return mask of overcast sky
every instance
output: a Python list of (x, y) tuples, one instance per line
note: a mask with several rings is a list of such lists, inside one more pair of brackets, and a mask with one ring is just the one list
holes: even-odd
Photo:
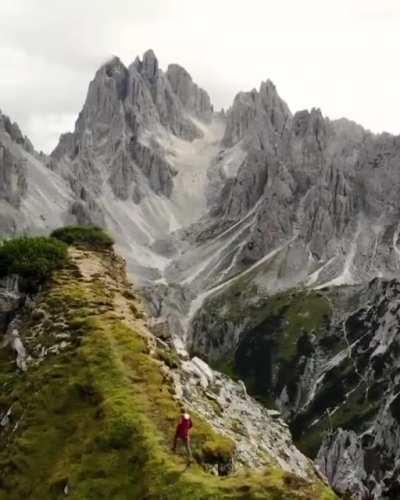
[(163, 68), (172, 62), (180, 63), (191, 73), (195, 81), (208, 91), (216, 108), (229, 107), (237, 91), (258, 87), (261, 81), (270, 78), (292, 111), (319, 106), (325, 115), (334, 118), (345, 116), (376, 132), (385, 130), (396, 134), (400, 133), (400, 0), (105, 0), (0, 0), (0, 109), (18, 123), (37, 148), (49, 152), (55, 145), (60, 133), (71, 130), (84, 101), (88, 84), (97, 68), (112, 55), (118, 55), (127, 65), (149, 48), (154, 50)]

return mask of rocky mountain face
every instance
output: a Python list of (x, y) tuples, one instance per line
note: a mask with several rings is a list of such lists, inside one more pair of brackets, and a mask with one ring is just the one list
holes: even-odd
[(47, 168), (47, 157), (34, 151), (33, 147), (28, 138), (23, 136), (17, 124), (11, 122), (9, 118), (0, 112), (0, 173), (1, 177), (0, 192), (0, 231), (3, 236), (15, 234), (22, 232), (47, 232), (58, 225), (62, 225), (71, 220), (68, 216), (67, 209), (72, 200), (72, 192), (63, 180)]
[[(299, 283), (325, 284), (332, 280), (333, 284), (363, 282), (377, 275), (389, 276), (398, 275), (397, 228), (398, 216), (397, 198), (399, 187), (396, 173), (399, 160), (399, 139), (386, 134), (376, 136), (345, 120), (333, 121), (324, 118), (319, 110), (298, 112), (293, 116), (278, 95), (273, 85), (268, 81), (257, 91), (238, 94), (228, 115), (220, 166), (220, 188), (212, 202), (212, 214), (225, 229), (223, 222), (238, 222), (250, 214), (254, 222), (232, 258), (227, 278), (258, 262), (270, 252), (282, 246), (280, 253), (288, 264), (283, 263), (279, 278), (268, 286), (282, 287)], [(239, 155), (239, 150), (243, 155), (236, 165), (225, 160)]]
[[(21, 183), (26, 185), (25, 192), (19, 194), (20, 206), (17, 211), (5, 195), (0, 200), (5, 203), (4, 234), (20, 231), (43, 232), (66, 223), (91, 223), (110, 228), (117, 237), (119, 245), (128, 258), (130, 268), (143, 282), (157, 277), (169, 261), (158, 249), (158, 243), (182, 226), (196, 220), (206, 209), (205, 188), (207, 177), (207, 169), (223, 131), (223, 123), (214, 113), (207, 93), (194, 83), (187, 71), (177, 65), (171, 65), (165, 73), (159, 67), (154, 53), (150, 50), (126, 68), (118, 58), (113, 58), (99, 69), (89, 87), (87, 97), (73, 132), (62, 135), (58, 145), (49, 157), (40, 156), (31, 149), (25, 147), (14, 131), (12, 136), (2, 127), (2, 142), (8, 153), (17, 159), (19, 173)], [(11, 175), (12, 169), (6, 156), (7, 176)], [(15, 196), (7, 189), (8, 196)], [(47, 178), (41, 179), (44, 171)]]
[[(246, 326), (239, 312), (225, 315), (230, 318), (222, 324), (216, 320), (211, 304), (203, 314), (210, 313), (211, 331), (208, 342), (196, 344), (202, 352), (207, 351), (214, 364), (227, 373), (234, 373), (244, 381), (249, 391), (270, 407), (277, 407), (289, 423), (296, 443), (307, 455), (313, 457), (337, 491), (350, 493), (355, 498), (398, 498), (398, 439), (400, 428), (397, 408), (398, 380), (399, 281), (376, 278), (367, 285), (284, 292), (264, 300), (254, 301), (249, 307)], [(230, 344), (224, 339), (231, 331), (240, 332)], [(239, 297), (233, 298), (232, 311), (242, 297), (239, 291)], [(219, 305), (217, 300), (212, 306), (218, 311)]]
[(3, 115), (0, 110), (0, 176), (1, 180), (0, 189), (0, 202), (2, 208), (0, 218), (0, 226), (2, 232), (13, 232), (16, 228), (12, 215), (18, 218), (18, 210), (21, 205), (21, 200), (26, 194), (27, 189), (26, 170), (26, 163), (18, 151), (32, 151), (30, 143), (22, 134), (17, 124), (12, 122), (7, 116)]
[[(249, 392), (279, 409), (289, 423), (299, 446), (316, 459), (331, 481), (340, 491), (348, 490), (362, 498), (394, 498), (398, 458), (390, 441), (397, 442), (398, 424), (390, 407), (396, 396), (396, 316), (383, 320), (393, 308), (400, 271), (399, 248), (400, 138), (385, 133), (376, 135), (345, 119), (330, 121), (317, 109), (292, 113), (269, 79), (256, 90), (239, 93), (227, 113), (215, 113), (207, 93), (196, 84), (185, 69), (173, 63), (164, 73), (151, 50), (127, 67), (116, 57), (100, 67), (90, 85), (84, 105), (72, 133), (64, 134), (50, 156), (39, 155), (12, 122), (0, 114), (0, 227), (2, 234), (44, 232), (66, 223), (93, 223), (107, 228), (115, 236), (118, 250), (125, 256), (130, 274), (143, 288), (155, 326), (170, 332), (175, 349), (184, 357), (196, 356), (245, 381)], [(347, 467), (353, 458), (358, 471)], [(383, 342), (386, 351), (375, 350)]]

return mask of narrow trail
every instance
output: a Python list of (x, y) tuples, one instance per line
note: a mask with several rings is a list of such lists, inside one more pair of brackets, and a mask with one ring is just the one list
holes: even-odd
[[(77, 265), (85, 281), (91, 282), (95, 279), (99, 280), (107, 290), (112, 292), (113, 310), (127, 326), (135, 329), (151, 346), (155, 346), (154, 336), (149, 332), (146, 326), (146, 314), (142, 303), (132, 290), (132, 285), (128, 282), (123, 274), (124, 265), (124, 261), (116, 256), (115, 261), (115, 267), (104, 273), (104, 263), (99, 258), (95, 259), (92, 253), (72, 248), (69, 252), (74, 261)], [(119, 273), (120, 280), (116, 281), (112, 274)]]

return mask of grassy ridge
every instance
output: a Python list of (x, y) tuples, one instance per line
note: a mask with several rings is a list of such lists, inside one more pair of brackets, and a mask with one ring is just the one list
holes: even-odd
[(66, 226), (55, 230), (51, 233), (51, 237), (59, 240), (69, 245), (79, 246), (94, 249), (107, 249), (112, 247), (114, 240), (102, 229), (96, 226)]
[[(99, 278), (84, 280), (75, 264), (71, 263), (56, 273), (49, 288), (41, 293), (38, 308), (46, 312), (47, 321), (42, 321), (40, 337), (35, 337), (39, 322), (29, 314), (25, 319), (22, 335), (31, 347), (41, 339), (50, 339), (60, 323), (67, 324), (71, 345), (59, 355), (50, 355), (40, 364), (33, 366), (24, 374), (15, 373), (10, 353), (0, 350), (0, 411), (12, 406), (14, 432), (0, 434), (0, 500), (17, 500), (25, 498), (36, 500), (65, 498), (64, 489), (68, 487), (68, 498), (75, 500), (104, 499), (126, 500), (133, 499), (244, 499), (261, 498), (274, 500), (293, 499), (334, 499), (334, 495), (319, 482), (311, 484), (273, 467), (266, 472), (244, 472), (233, 477), (219, 478), (206, 473), (200, 463), (222, 460), (233, 453), (233, 442), (215, 433), (205, 421), (194, 415), (193, 449), (198, 462), (187, 469), (184, 459), (170, 452), (171, 440), (179, 408), (171, 393), (171, 388), (160, 368), (160, 362), (150, 352), (146, 342), (115, 310), (114, 292)], [(110, 257), (106, 254), (93, 254), (93, 260), (106, 264)]]

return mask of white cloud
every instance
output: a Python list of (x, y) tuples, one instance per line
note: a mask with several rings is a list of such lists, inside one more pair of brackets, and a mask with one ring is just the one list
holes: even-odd
[(66, 131), (73, 130), (74, 125), (76, 118), (75, 114), (64, 114), (45, 113), (41, 114), (35, 114), (27, 117), (26, 129), (30, 131), (29, 137), (34, 144), (42, 144), (41, 149), (44, 151), (51, 151), (58, 140), (61, 133)]
[(112, 54), (119, 55), (127, 65), (148, 48), (154, 49), (164, 67), (171, 62), (178, 62), (187, 68), (197, 82), (208, 90), (217, 107), (228, 107), (238, 91), (258, 87), (261, 80), (271, 78), (276, 84), (281, 95), (293, 110), (318, 106), (329, 117), (346, 116), (375, 131), (387, 130), (396, 133), (400, 133), (400, 101), (398, 97), (400, 70), (397, 61), (400, 44), (400, 4), (395, 0), (338, 0), (331, 2), (316, 0), (217, 0), (145, 0), (96, 0), (57, 2), (46, 0), (2, 0), (0, 4), (0, 108), (12, 117), (32, 139), (37, 148), (49, 151), (56, 143), (56, 136), (72, 126), (71, 117), (77, 115), (82, 106), (88, 84), (100, 64)]

